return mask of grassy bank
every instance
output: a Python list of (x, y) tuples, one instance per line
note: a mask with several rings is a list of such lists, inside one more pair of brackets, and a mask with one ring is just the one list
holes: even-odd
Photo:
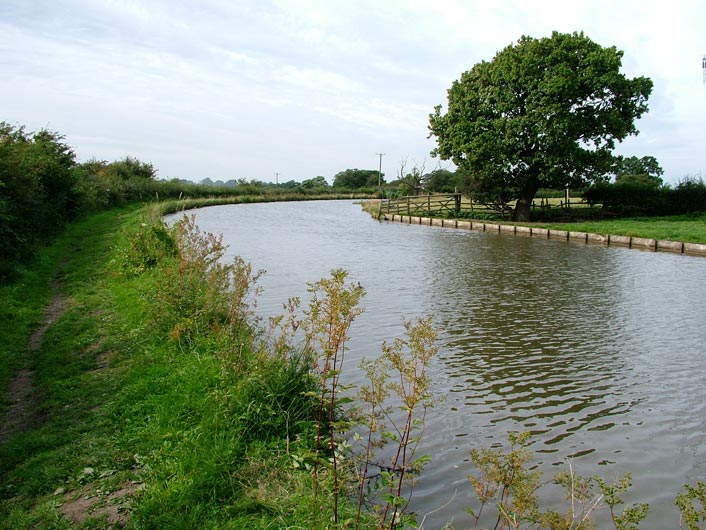
[[(279, 399), (299, 395), (307, 381), (294, 365), (265, 357), (251, 350), (250, 331), (245, 327), (230, 338), (239, 340), (239, 359), (233, 359), (233, 345), (214, 335), (171, 341), (155, 319), (152, 292), (159, 279), (155, 268), (131, 275), (123, 272), (137, 238), (125, 236), (145, 225), (144, 211), (134, 208), (102, 213), (75, 225), (43, 252), (34, 269), (25, 271), (20, 283), (3, 289), (3, 335), (8, 337), (2, 352), (3, 380), (7, 383), (16, 367), (34, 368), (34, 385), (42, 399), (31, 429), (14, 434), (0, 449), (0, 528), (104, 528), (108, 527), (159, 528), (273, 528), (299, 524), (311, 527), (310, 504), (301, 502), (311, 491), (311, 475), (292, 468), (287, 436), (296, 435), (294, 418), (288, 432), (283, 419), (273, 416)], [(30, 330), (37, 326), (52, 292), (51, 281), (68, 300), (65, 311), (48, 330), (40, 348), (30, 357), (27, 346)], [(317, 514), (323, 521), (329, 513)]]
[[(37, 268), (25, 271), (19, 284), (4, 288), (3, 331), (12, 336), (2, 353), (5, 402), (2, 416), (15, 414), (12, 392), (20, 367), (32, 383), (31, 412), (0, 439), (0, 529), (45, 528), (391, 528), (401, 522), (406, 501), (399, 495), (409, 470), (420, 468), (411, 459), (417, 439), (416, 409), (427, 407), (425, 366), (431, 355), (436, 334), (428, 320), (409, 326), (410, 340), (397, 340), (369, 365), (374, 377), (360, 403), (372, 405), (370, 413), (360, 412), (360, 424), (370, 426), (361, 451), (353, 454), (349, 443), (351, 422), (344, 410), (339, 381), (347, 332), (364, 290), (358, 285), (345, 286), (345, 271), (332, 271), (332, 277), (310, 284), (311, 306), (301, 312), (293, 300), (280, 321), (260, 327), (251, 312), (259, 274), (239, 258), (223, 263), (225, 249), (219, 236), (202, 233), (188, 216), (170, 228), (161, 223), (153, 206), (104, 212), (75, 224), (40, 255)], [(381, 418), (387, 396), (401, 391), (386, 379), (387, 374), (404, 383), (407, 411), (400, 426)], [(31, 330), (44, 328), (41, 314), (52, 296), (64, 300), (36, 348), (29, 348)], [(378, 448), (389, 443), (404, 444), (405, 450), (394, 451), (382, 474), (370, 461)], [(297, 329), (304, 331), (305, 345), (294, 342)], [(372, 504), (367, 488), (382, 492)], [(27, 297), (33, 285), (37, 295)], [(387, 437), (390, 429), (400, 436)]]
[(264, 202), (274, 202), (311, 201), (322, 200), (369, 199), (369, 195), (365, 194), (347, 193), (329, 193), (317, 195), (294, 193), (274, 195), (236, 195), (213, 197), (199, 197), (176, 200), (169, 200), (153, 203), (151, 211), (156, 214), (165, 215), (186, 210), (211, 206), (233, 204), (242, 204)]

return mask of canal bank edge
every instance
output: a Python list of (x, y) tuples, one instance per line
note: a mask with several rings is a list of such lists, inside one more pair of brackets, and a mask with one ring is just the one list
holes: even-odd
[(386, 221), (479, 231), (554, 239), (626, 248), (683, 254), (706, 257), (706, 244), (691, 243), (667, 240), (660, 240), (627, 236), (605, 235), (583, 232), (579, 232), (493, 223), (481, 221), (433, 218), (395, 214), (382, 214), (381, 219)]

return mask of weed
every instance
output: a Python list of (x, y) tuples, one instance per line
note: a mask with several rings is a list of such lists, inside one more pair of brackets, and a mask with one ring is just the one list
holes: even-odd
[(365, 292), (360, 285), (345, 286), (347, 274), (342, 268), (331, 271), (331, 278), (324, 278), (310, 285), (308, 290), (312, 295), (303, 325), (306, 337), (305, 351), (310, 355), (313, 365), (313, 372), (317, 375), (319, 388), (313, 473), (314, 481), (314, 502), (318, 499), (319, 475), (319, 467), (323, 462), (320, 455), (324, 448), (324, 440), (326, 436), (326, 447), (333, 478), (333, 507), (334, 525), (338, 524), (338, 505), (341, 488), (340, 453), (337, 449), (339, 444), (340, 432), (346, 432), (351, 424), (337, 415), (338, 409), (346, 400), (339, 397), (341, 390), (339, 383), (344, 360), (349, 329), (354, 319), (362, 311), (358, 304)]
[(680, 524), (680, 528), (685, 528), (688, 530), (696, 530), (703, 529), (706, 521), (706, 483), (699, 482), (694, 486), (684, 485), (685, 490), (676, 497), (675, 503), (680, 510), (681, 515)]
[(126, 233), (126, 243), (116, 249), (116, 256), (115, 261), (122, 272), (128, 275), (138, 275), (155, 267), (166, 258), (176, 256), (178, 251), (177, 242), (172, 231), (162, 219), (149, 221), (145, 220), (141, 222), (138, 229)]
[[(318, 518), (322, 481), (330, 481), (331, 503), (331, 526), (340, 528), (351, 524), (358, 529), (369, 522), (369, 516), (362, 507), (372, 504), (376, 527), (391, 529), (415, 523), (414, 517), (405, 513), (414, 479), (427, 459), (415, 455), (423, 433), (426, 410), (433, 402), (427, 368), (437, 350), (435, 343), (437, 334), (429, 318), (405, 323), (405, 337), (383, 344), (381, 355), (375, 360), (363, 362), (362, 367), (370, 381), (359, 389), (358, 400), (367, 405), (362, 414), (349, 405), (355, 401), (349, 396), (352, 388), (341, 384), (348, 333), (353, 320), (362, 311), (358, 304), (365, 293), (361, 285), (346, 285), (347, 272), (339, 269), (331, 271), (331, 276), (310, 285), (311, 301), (302, 321), (296, 318), (297, 299), (289, 300), (287, 315), (271, 321), (284, 327), (282, 333), (275, 342), (280, 350), (290, 350), (291, 346), (285, 346), (300, 326), (305, 332), (304, 350), (312, 364), (312, 372), (317, 379), (318, 392), (307, 393), (317, 401), (313, 452), (299, 451), (293, 457), (294, 466), (311, 470), (313, 491), (310, 510), (316, 526), (322, 521)], [(341, 515), (345, 510), (339, 501), (345, 484), (351, 478), (355, 478), (355, 488), (350, 492), (357, 496), (356, 513), (344, 521)], [(384, 451), (390, 456), (385, 462), (379, 461), (375, 453)], [(352, 454), (351, 439), (362, 447), (361, 452)]]
[[(404, 322), (405, 338), (397, 338), (390, 344), (384, 342), (381, 355), (377, 360), (364, 362), (363, 366), (370, 383), (361, 388), (359, 399), (367, 406), (363, 416), (367, 431), (363, 457), (358, 469), (358, 511), (366, 500), (366, 492), (379, 492), (379, 502), (373, 506), (378, 516), (378, 528), (395, 528), (403, 524), (416, 525), (414, 515), (405, 514), (415, 479), (429, 458), (425, 456), (416, 457), (416, 453), (423, 434), (427, 409), (434, 404), (427, 367), (438, 350), (436, 346), (437, 330), (432, 326), (430, 318)], [(374, 452), (383, 447), (391, 456), (384, 462), (377, 462)], [(407, 485), (407, 496), (402, 490)]]
[(634, 530), (647, 515), (648, 507), (645, 503), (625, 507), (620, 513), (617, 508), (623, 503), (621, 496), (631, 485), (630, 474), (626, 475), (611, 484), (597, 476), (589, 478), (577, 476), (569, 462), (568, 469), (556, 474), (551, 483), (564, 489), (569, 506), (565, 513), (552, 510), (542, 510), (538, 503), (538, 491), (542, 486), (540, 472), (531, 470), (530, 462), (533, 455), (527, 446), (530, 433), (509, 433), (510, 451), (499, 449), (474, 449), (471, 453), (472, 462), (479, 468), (479, 474), (470, 478), (480, 505), (478, 511), (468, 510), (475, 521), (474, 530), (481, 523), (484, 508), (494, 502), (497, 513), (492, 517), (494, 530), (530, 528), (541, 528), (549, 530), (588, 530), (593, 528), (593, 517), (599, 508), (607, 506), (613, 527), (617, 530)]

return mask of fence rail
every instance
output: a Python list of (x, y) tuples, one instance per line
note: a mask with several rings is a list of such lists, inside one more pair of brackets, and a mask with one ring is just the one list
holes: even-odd
[[(468, 212), (472, 218), (474, 212), (481, 214), (508, 214), (485, 204), (475, 202), (468, 198), (462, 198), (462, 193), (454, 193), (450, 194), (435, 194), (406, 196), (395, 198), (381, 199), (379, 214), (437, 217), (460, 217), (461, 213)], [(568, 199), (536, 197), (532, 205), (533, 210), (542, 210), (557, 209), (564, 210), (588, 208), (590, 205), (581, 198)]]

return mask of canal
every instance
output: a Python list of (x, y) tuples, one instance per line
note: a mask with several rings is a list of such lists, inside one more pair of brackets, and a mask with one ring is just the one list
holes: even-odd
[(672, 502), (684, 483), (706, 480), (706, 259), (702, 258), (444, 228), (377, 222), (351, 201), (317, 202), (248, 204), (212, 207), (194, 211), (200, 229), (223, 234), (230, 252), (267, 271), (258, 284), (263, 288), (257, 311), (264, 316), (282, 313), (282, 305), (291, 295), (306, 298), (306, 284), (328, 275), (331, 269), (342, 267), (369, 292), (363, 300), (364, 313), (355, 321), (346, 361), (355, 382), (360, 358), (377, 356), (382, 342), (403, 334), (403, 319), (431, 315), (440, 331), (440, 352), (432, 368), (435, 395), (443, 398), (428, 417), (422, 452), (432, 456), (414, 493), (413, 508), (425, 517), (425, 528), (438, 528), (451, 521), (456, 528), (468, 528), (472, 521), (463, 509), (477, 506), (468, 477), (474, 472), (468, 451), (504, 443), (509, 431), (531, 431), (534, 463), (547, 479), (570, 460), (576, 473), (613, 479), (630, 471), (634, 483), (625, 501), (651, 503), (650, 515), (640, 528), (678, 528), (678, 511)]

